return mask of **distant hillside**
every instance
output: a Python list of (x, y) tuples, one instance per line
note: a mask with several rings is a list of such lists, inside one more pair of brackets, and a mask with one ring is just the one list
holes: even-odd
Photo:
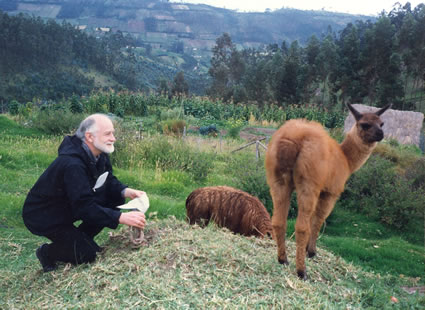
[[(8, 41), (7, 45), (13, 45), (14, 49), (3, 47), (11, 56), (15, 65), (9, 60), (0, 65), (0, 72), (7, 71), (5, 82), (0, 84), (0, 101), (15, 98), (19, 100), (27, 100), (36, 95), (46, 98), (57, 98), (74, 93), (81, 94), (86, 93), (93, 88), (102, 88), (157, 89), (164, 80), (169, 85), (178, 72), (183, 71), (190, 86), (190, 93), (204, 94), (209, 82), (207, 73), (210, 66), (211, 49), (215, 46), (217, 38), (227, 31), (238, 48), (259, 47), (275, 43), (298, 41), (303, 45), (313, 35), (320, 36), (331, 29), (336, 32), (345, 28), (347, 24), (356, 20), (365, 20), (369, 17), (320, 11), (306, 11), (286, 9), (262, 13), (240, 13), (235, 11), (204, 5), (177, 3), (161, 0), (0, 0), (0, 10), (11, 16), (17, 16), (21, 13), (38, 18), (48, 23), (53, 20), (89, 34), (104, 42), (97, 46), (87, 48), (98, 52), (88, 52), (94, 58), (96, 53), (100, 55), (94, 64), (85, 55), (84, 49), (71, 39), (50, 38), (50, 35), (41, 35), (38, 39), (42, 44), (29, 45), (27, 40), (33, 41), (42, 33), (30, 28), (21, 28), (18, 32), (18, 39), (8, 38), (8, 33), (4, 34)], [(46, 44), (56, 50), (66, 51), (65, 45), (73, 45), (78, 52), (66, 53), (65, 60), (53, 61), (49, 57), (49, 48), (40, 48)], [(110, 59), (111, 47), (107, 47), (109, 38), (117, 35), (118, 40), (112, 46), (114, 54), (114, 67), (100, 58)], [(70, 80), (60, 87), (60, 91), (56, 91), (57, 81)], [(44, 61), (38, 61), (34, 54), (33, 46), (42, 57)], [(46, 72), (43, 62), (49, 63), (51, 68), (57, 68)], [(91, 39), (84, 39), (87, 46), (96, 45)], [(83, 56), (78, 60), (71, 59), (79, 53)], [(32, 66), (22, 66), (28, 62)], [(64, 76), (74, 76), (66, 80)], [(11, 35), (15, 31), (12, 25)], [(62, 66), (58, 72), (58, 63)], [(123, 40), (132, 37), (131, 41)]]
[(184, 44), (179, 46), (187, 53), (194, 53), (209, 52), (215, 43), (215, 39), (224, 32), (229, 33), (234, 43), (242, 47), (256, 47), (273, 43), (281, 44), (283, 40), (290, 42), (298, 39), (302, 45), (313, 34), (319, 36), (327, 31), (329, 25), (335, 32), (343, 29), (347, 24), (356, 20), (366, 20), (372, 17), (320, 11), (304, 11), (292, 9), (284, 9), (262, 13), (242, 13), (230, 10), (199, 4), (171, 3), (164, 0), (35, 0), (0, 0), (0, 8), (9, 14), (26, 13), (46, 18), (52, 18), (58, 20), (65, 20), (89, 32), (121, 31), (125, 33), (130, 33), (154, 48), (162, 48), (166, 50), (176, 46), (176, 41)]
[[(206, 75), (193, 69), (199, 62), (192, 56), (170, 52), (152, 51), (147, 43), (142, 47), (134, 48), (138, 44), (131, 35), (124, 35), (121, 31), (113, 32), (107, 32), (97, 37), (88, 34), (66, 22), (59, 23), (52, 19), (44, 19), (26, 14), (9, 15), (0, 9), (0, 78), (0, 103), (9, 102), (14, 99), (24, 103), (37, 98), (44, 100), (57, 100), (74, 95), (86, 95), (95, 89), (124, 89), (149, 91), (157, 88), (164, 81), (171, 87), (171, 82), (180, 71), (185, 71), (185, 78), (190, 84), (190, 92), (199, 94), (205, 89), (206, 78), (200, 77)], [(207, 65), (204, 60), (203, 67)]]

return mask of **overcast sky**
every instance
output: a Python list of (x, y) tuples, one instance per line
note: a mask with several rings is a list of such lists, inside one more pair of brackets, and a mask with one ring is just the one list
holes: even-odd
[[(400, 2), (404, 5), (407, 1), (385, 0), (356, 0), (352, 1), (336, 0), (254, 0), (181, 0), (172, 0), (169, 2), (196, 3), (201, 3), (213, 6), (242, 11), (254, 11), (263, 12), (268, 8), (272, 10), (279, 9), (283, 7), (288, 8), (294, 8), (304, 10), (322, 10), (355, 14), (374, 15), (379, 15), (383, 9), (387, 12), (390, 12), (396, 2)], [(413, 8), (424, 1), (415, 0), (409, 1)]]

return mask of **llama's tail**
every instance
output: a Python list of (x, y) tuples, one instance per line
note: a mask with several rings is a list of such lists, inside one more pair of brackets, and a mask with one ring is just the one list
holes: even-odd
[(287, 139), (282, 139), (277, 143), (279, 144), (277, 148), (278, 151), (276, 155), (277, 157), (278, 170), (282, 173), (284, 173), (292, 171), (294, 167), (298, 157), (300, 150), (300, 146), (296, 143), (291, 140)]

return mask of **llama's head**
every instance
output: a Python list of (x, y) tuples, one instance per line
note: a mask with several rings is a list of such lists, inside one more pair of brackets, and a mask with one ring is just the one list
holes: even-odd
[(358, 136), (362, 139), (363, 142), (368, 144), (378, 142), (383, 139), (384, 135), (382, 128), (384, 124), (380, 117), (389, 107), (390, 109), (391, 104), (388, 105), (373, 113), (361, 113), (354, 108), (351, 104), (347, 104), (356, 121), (356, 128)]
[(261, 227), (260, 231), (260, 235), (263, 239), (263, 237), (267, 237), (267, 238), (275, 240), (273, 230), (271, 225), (271, 221), (267, 222), (269, 223), (265, 223), (265, 227)]
[(274, 234), (272, 226), (271, 219), (266, 219), (268, 220), (263, 221), (261, 229), (263, 236), (266, 236), (267, 238), (275, 240)]

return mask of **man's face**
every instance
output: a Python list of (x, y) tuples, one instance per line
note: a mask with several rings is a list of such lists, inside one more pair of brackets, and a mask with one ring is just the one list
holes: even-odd
[(114, 143), (116, 140), (114, 134), (115, 131), (112, 122), (108, 120), (103, 120), (98, 122), (98, 130), (93, 136), (93, 144), (96, 149), (99, 150), (99, 153), (102, 152), (109, 154), (113, 152), (114, 150)]

